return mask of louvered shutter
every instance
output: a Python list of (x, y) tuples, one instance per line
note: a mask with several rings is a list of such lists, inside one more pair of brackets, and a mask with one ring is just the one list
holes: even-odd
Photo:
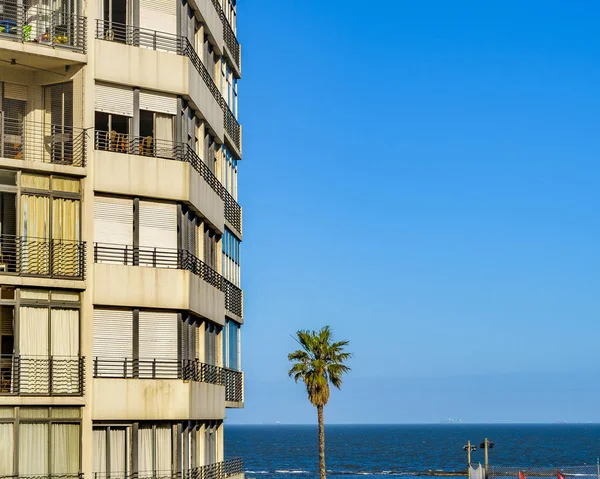
[(178, 318), (177, 313), (167, 312), (157, 312), (139, 311), (139, 346), (140, 368), (140, 377), (168, 378), (177, 377), (178, 365), (178, 349), (177, 340)]
[(177, 115), (177, 96), (156, 92), (140, 91), (140, 109), (154, 112), (163, 113), (170, 115)]
[(17, 84), (9, 83), (4, 83), (4, 94), (5, 98), (19, 100), (27, 102), (28, 98), (28, 89), (26, 85)]
[(139, 221), (140, 229), (140, 265), (144, 266), (177, 267), (177, 206), (173, 203), (169, 203), (146, 201), (140, 201)]
[(143, 28), (171, 34), (177, 34), (176, 10), (177, 2), (170, 0), (140, 0), (140, 27)]
[(197, 234), (198, 228), (195, 219), (191, 213), (189, 213), (187, 219), (187, 247), (189, 252), (195, 256), (197, 256)]
[(129, 199), (105, 197), (96, 196), (94, 203), (94, 240), (97, 245), (95, 246), (99, 262), (123, 264), (131, 264), (133, 252), (133, 200)]
[(98, 111), (119, 115), (133, 117), (133, 90), (134, 89), (114, 84), (96, 83), (95, 88), (95, 110)]
[(132, 373), (133, 347), (133, 312), (129, 310), (105, 309), (94, 309), (93, 336), (93, 350), (95, 374), (99, 377), (131, 377)]

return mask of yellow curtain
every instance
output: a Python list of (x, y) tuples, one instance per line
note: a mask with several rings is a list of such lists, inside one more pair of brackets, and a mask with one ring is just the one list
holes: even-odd
[(49, 274), (50, 258), (48, 239), (50, 230), (49, 227), (49, 202), (50, 198), (45, 196), (22, 195), (21, 200), (21, 234), (24, 238), (21, 250), (21, 271), (25, 273), (45, 274)]
[(54, 265), (54, 273), (60, 275), (67, 275), (71, 276), (79, 274), (79, 253), (77, 241), (80, 239), (80, 201), (71, 199), (61, 198), (54, 198), (53, 203), (52, 236), (54, 253), (53, 257)]

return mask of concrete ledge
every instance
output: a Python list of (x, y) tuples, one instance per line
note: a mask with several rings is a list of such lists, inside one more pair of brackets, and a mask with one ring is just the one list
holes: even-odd
[(7, 285), (11, 285), (21, 287), (31, 287), (50, 288), (54, 289), (59, 288), (82, 290), (86, 290), (86, 284), (84, 280), (68, 279), (63, 279), (47, 278), (31, 276), (19, 276), (9, 273), (0, 273), (0, 284)]
[(224, 418), (225, 414), (224, 400), (225, 390), (223, 386), (205, 383), (184, 381), (179, 379), (128, 379), (94, 378), (93, 383), (93, 420), (219, 420)]
[(17, 160), (8, 158), (0, 157), (0, 167), (5, 168), (21, 170), (54, 174), (60, 174), (83, 177), (87, 176), (87, 169), (84, 167), (80, 167), (41, 162), (37, 161)]
[(221, 325), (225, 322), (224, 293), (187, 270), (131, 266), (112, 264), (98, 263), (93, 265), (94, 282), (93, 299), (94, 305), (150, 308), (188, 311)]
[(14, 58), (18, 64), (25, 65), (34, 65), (38, 68), (51, 70), (54, 69), (62, 68), (64, 74), (64, 67), (68, 65), (84, 64), (88, 62), (87, 55), (79, 51), (63, 47), (54, 46), (31, 42), (20, 42), (8, 39), (0, 38), (0, 59), (9, 61)]
[(223, 201), (204, 179), (189, 163), (174, 160), (96, 150), (94, 164), (94, 191), (110, 193), (186, 202), (199, 216), (206, 218), (213, 228), (222, 234), (224, 230), (224, 205)]
[(88, 402), (81, 396), (70, 396), (66, 397), (52, 396), (20, 396), (0, 395), (0, 406), (69, 406), (78, 407), (85, 406)]
[(239, 402), (233, 401), (226, 401), (225, 403), (225, 407), (228, 408), (244, 408), (244, 403), (243, 401)]

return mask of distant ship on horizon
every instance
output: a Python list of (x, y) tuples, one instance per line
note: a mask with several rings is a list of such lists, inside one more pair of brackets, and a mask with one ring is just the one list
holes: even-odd
[(442, 424), (462, 424), (464, 423), (462, 419), (458, 418), (448, 417), (446, 420), (442, 421)]

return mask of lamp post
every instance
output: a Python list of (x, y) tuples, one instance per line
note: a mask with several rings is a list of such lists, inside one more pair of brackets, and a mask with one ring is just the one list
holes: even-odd
[(470, 466), (471, 462), (471, 452), (472, 452), (476, 451), (477, 447), (476, 445), (472, 445), (470, 439), (464, 447), (463, 445), (463, 450), (467, 452), (468, 463), (467, 466), (468, 478), (470, 479), (471, 475), (471, 470)]
[(494, 442), (489, 441), (487, 437), (483, 440), (485, 441), (480, 444), (480, 448), (484, 449), (484, 460), (486, 479), (487, 479), (488, 473), (488, 463), (489, 465), (488, 456), (488, 450), (494, 448)]

